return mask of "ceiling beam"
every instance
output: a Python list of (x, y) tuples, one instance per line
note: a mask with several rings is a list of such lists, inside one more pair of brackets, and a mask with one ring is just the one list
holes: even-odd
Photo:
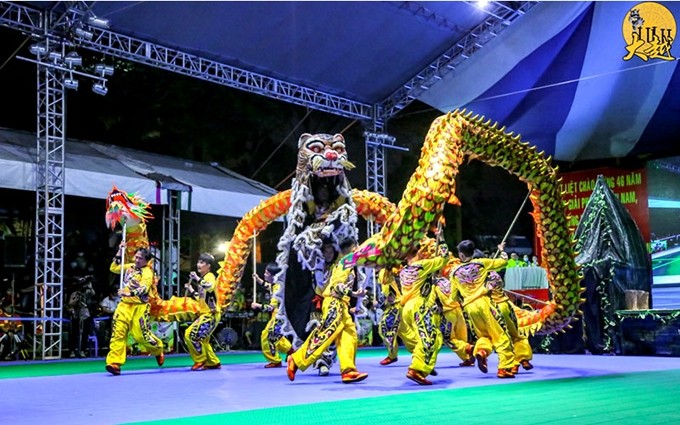
[[(463, 62), (530, 9), (539, 2), (533, 1), (526, 2), (491, 2), (484, 10), (489, 16), (422, 70), (406, 82), (388, 97), (378, 104), (376, 119), (384, 122), (395, 115), (415, 100), (424, 92), (445, 76), (453, 71)], [(476, 6), (476, 2), (467, 2)], [(507, 6), (511, 3), (515, 8)]]
[[(155, 43), (149, 42), (90, 25), (84, 19), (77, 23), (77, 27), (85, 30), (93, 36), (89, 39), (85, 38), (73, 31), (68, 31), (69, 25), (75, 25), (75, 21), (70, 21), (64, 16), (86, 16), (73, 11), (74, 7), (82, 7), (86, 2), (62, 2), (62, 7), (43, 12), (20, 4), (3, 1), (0, 4), (0, 25), (15, 29), (36, 37), (45, 36), (61, 40), (66, 40), (74, 45), (122, 59), (151, 66), (211, 82), (322, 111), (354, 119), (372, 120), (374, 112), (373, 105), (363, 103), (257, 73), (242, 69)], [(62, 25), (45, 30), (44, 25), (43, 13), (52, 13), (49, 22), (56, 22)]]

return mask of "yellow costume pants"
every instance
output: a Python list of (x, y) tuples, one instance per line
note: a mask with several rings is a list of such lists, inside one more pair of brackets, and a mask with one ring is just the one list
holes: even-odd
[(301, 347), (292, 354), (293, 359), (300, 370), (304, 371), (316, 361), (334, 341), (336, 344), (341, 373), (356, 370), (355, 359), (358, 341), (355, 323), (349, 312), (348, 304), (339, 299), (332, 297), (327, 297), (323, 299), (322, 310), (323, 315), (321, 324), (312, 331)]
[(512, 368), (514, 361), (513, 346), (510, 338), (503, 324), (503, 320), (498, 310), (488, 297), (480, 297), (464, 308), (470, 320), (470, 324), (478, 339), (475, 344), (474, 351), (475, 356), (480, 350), (484, 350), (489, 356), (495, 348), (499, 358), (498, 368), (503, 369)]
[(509, 334), (513, 343), (515, 359), (515, 365), (520, 364), (520, 362), (525, 360), (530, 361), (533, 357), (532, 350), (527, 337), (520, 334), (517, 324), (517, 320), (512, 305), (508, 302), (504, 302), (497, 305), (498, 308), (505, 322)]
[(425, 299), (419, 296), (407, 301), (403, 308), (403, 319), (404, 323), (416, 337), (416, 344), (413, 349), (412, 354), (412, 360), (410, 368), (422, 373), (425, 376), (429, 375), (434, 368), (436, 363), (437, 356), (441, 348), (443, 339), (439, 328), (441, 319), (439, 308), (432, 298)]
[(215, 353), (210, 343), (210, 338), (221, 318), (221, 314), (217, 312), (215, 313), (206, 313), (202, 314), (185, 330), (184, 337), (185, 342), (188, 348), (193, 361), (196, 363), (203, 363), (207, 366), (214, 366), (220, 364), (220, 360)]
[(140, 347), (154, 356), (160, 355), (163, 351), (163, 344), (161, 340), (152, 333), (148, 323), (150, 307), (149, 303), (141, 304), (133, 304), (120, 302), (113, 315), (112, 330), (112, 335), (109, 347), (110, 349), (106, 359), (106, 364), (116, 364), (123, 365), (126, 360), (126, 343), (129, 332)]
[(389, 358), (394, 359), (398, 357), (398, 343), (397, 336), (401, 339), (408, 351), (412, 353), (417, 343), (417, 338), (414, 331), (407, 326), (402, 319), (402, 313), (403, 307), (399, 304), (385, 305), (385, 310), (378, 326), (378, 330), (383, 342), (387, 349)]
[(281, 331), (283, 324), (281, 320), (276, 319), (277, 309), (271, 312), (271, 317), (261, 334), (261, 349), (264, 356), (269, 363), (280, 363), (282, 360), (278, 352), (286, 353), (290, 351), (292, 347), (291, 342), (283, 336)]
[(465, 351), (468, 344), (468, 336), (467, 325), (464, 318), (463, 312), (461, 308), (453, 308), (455, 309), (444, 312), (444, 317), (442, 325), (443, 342), (455, 353), (464, 361), (468, 359), (468, 355)]

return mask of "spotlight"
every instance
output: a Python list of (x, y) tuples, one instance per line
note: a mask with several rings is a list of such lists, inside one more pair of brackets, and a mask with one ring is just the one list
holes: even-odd
[(94, 82), (92, 86), (92, 91), (95, 93), (103, 96), (107, 94), (108, 90), (107, 86), (106, 86), (105, 82)]
[(113, 75), (114, 71), (114, 70), (113, 66), (100, 63), (95, 66), (95, 72), (103, 77)]
[(93, 33), (82, 28), (76, 28), (74, 32), (77, 37), (87, 40), (92, 40), (93, 36)]
[(44, 43), (35, 43), (37, 44), (32, 44), (29, 49), (30, 52), (38, 57), (43, 56), (47, 53), (47, 48)]
[(55, 63), (60, 62), (63, 60), (62, 54), (60, 52), (56, 51), (50, 51), (48, 55), (49, 60), (50, 60)]
[(72, 51), (67, 53), (64, 60), (67, 66), (70, 68), (81, 66), (82, 66), (82, 57), (81, 57), (74, 51)]
[(96, 16), (89, 16), (87, 20), (90, 25), (101, 28), (107, 28), (109, 27), (109, 23), (108, 19), (95, 17)]
[(79, 81), (70, 76), (71, 77), (65, 78), (63, 83), (65, 88), (73, 90), (77, 90), (79, 86)]

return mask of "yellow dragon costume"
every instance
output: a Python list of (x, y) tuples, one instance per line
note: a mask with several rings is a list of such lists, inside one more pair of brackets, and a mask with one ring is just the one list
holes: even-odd
[[(339, 232), (355, 233), (356, 217), (361, 216), (382, 225), (381, 231), (362, 243), (353, 253), (343, 259), (345, 267), (378, 265), (392, 267), (402, 262), (410, 248), (424, 239), (441, 217), (445, 203), (460, 204), (455, 191), (457, 170), (465, 159), (477, 159), (489, 165), (502, 167), (529, 186), (537, 235), (542, 242), (541, 250), (553, 299), (551, 303), (533, 312), (517, 310), (520, 327), (533, 333), (548, 334), (564, 329), (578, 316), (582, 290), (580, 286), (581, 274), (575, 261), (574, 242), (567, 226), (566, 205), (559, 190), (558, 170), (542, 152), (495, 124), (468, 113), (456, 111), (440, 117), (433, 122), (426, 136), (418, 166), (408, 183), (402, 198), (396, 207), (382, 196), (367, 191), (351, 190), (344, 177), (344, 171), (352, 168), (344, 153), (344, 140), (335, 136), (304, 135), (300, 138), (297, 171), (292, 189), (281, 192), (262, 202), (244, 216), (237, 226), (217, 278), (218, 301), (224, 306), (228, 304), (242, 276), (250, 254), (250, 238), (280, 217), (287, 215), (288, 223), (280, 242), (277, 262), (284, 269), (275, 279), (283, 283), (289, 266), (312, 265), (320, 255), (321, 238), (334, 236)], [(330, 209), (317, 215), (311, 186), (321, 177), (331, 179), (337, 192)], [(169, 301), (160, 300), (152, 309), (152, 315), (165, 320), (184, 313), (190, 315), (191, 306), (177, 299)], [(286, 286), (282, 284), (282, 290), (276, 295), (285, 306)], [(334, 167), (328, 168), (328, 160), (334, 156), (330, 151), (336, 151)], [(297, 261), (293, 261), (289, 252), (298, 249)], [(294, 329), (288, 320), (286, 330), (294, 334)]]

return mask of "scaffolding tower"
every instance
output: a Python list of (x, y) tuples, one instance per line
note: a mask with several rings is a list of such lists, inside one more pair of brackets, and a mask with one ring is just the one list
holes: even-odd
[[(64, 186), (65, 97), (62, 74), (50, 67), (39, 65), (37, 69), (37, 131), (36, 146), (37, 152), (36, 175), (35, 257), (35, 283), (34, 298), (36, 322), (35, 337), (33, 341), (33, 356), (43, 360), (60, 358), (62, 345), (63, 306), (64, 220)], [(49, 40), (45, 41), (49, 49)]]

